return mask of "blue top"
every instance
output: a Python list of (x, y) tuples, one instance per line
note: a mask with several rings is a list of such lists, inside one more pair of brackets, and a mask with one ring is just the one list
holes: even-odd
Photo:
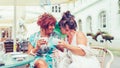
[[(36, 61), (38, 59), (42, 59), (46, 61), (48, 65), (48, 68), (53, 68), (52, 65), (52, 59), (53, 61), (52, 56), (53, 50), (57, 49), (56, 48), (54, 44), (54, 41), (52, 40), (55, 36), (60, 37), (56, 35), (58, 34), (52, 33), (49, 38), (48, 43), (48, 47), (47, 47), (43, 50), (44, 49), (39, 49), (36, 55)], [(30, 36), (29, 41), (32, 45), (34, 47), (36, 47), (36, 43), (38, 39), (39, 41), (40, 36), (40, 32), (38, 32), (34, 33), (34, 34)], [(53, 36), (54, 36), (54, 37), (53, 38)]]

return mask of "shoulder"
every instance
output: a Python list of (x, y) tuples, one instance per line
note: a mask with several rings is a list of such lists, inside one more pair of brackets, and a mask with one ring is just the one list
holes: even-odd
[(83, 32), (77, 31), (76, 34), (78, 38), (85, 37), (86, 38), (85, 34)]
[(87, 44), (87, 39), (84, 33), (82, 32), (76, 32), (76, 39), (78, 44), (88, 45)]
[(40, 32), (36, 32), (30, 36), (28, 41), (30, 42), (32, 46), (35, 46), (36, 40), (37, 39), (36, 36), (39, 35)]
[(30, 41), (32, 42), (35, 38), (36, 36), (40, 34), (40, 32), (35, 32), (35, 33), (30, 35), (29, 40)]

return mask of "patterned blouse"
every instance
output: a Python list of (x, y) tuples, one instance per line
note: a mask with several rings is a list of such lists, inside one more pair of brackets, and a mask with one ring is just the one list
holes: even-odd
[[(55, 40), (53, 41), (53, 38), (55, 38), (55, 37), (59, 38), (59, 36), (57, 34), (53, 33), (50, 36), (48, 40), (48, 46), (45, 48), (44, 49), (41, 48), (41, 49), (38, 50), (37, 54), (36, 54), (36, 59), (35, 60), (37, 60), (37, 59), (42, 59), (46, 61), (47, 64), (48, 64), (48, 68), (53, 68), (53, 57), (52, 57), (53, 50), (55, 50), (56, 49), (56, 46), (54, 45), (54, 42)], [(33, 47), (36, 47), (36, 42), (37, 42), (37, 40), (39, 40), (40, 37), (40, 32), (36, 32), (36, 33), (34, 33), (33, 35), (30, 36), (29, 41), (32, 44)], [(32, 68), (34, 67), (34, 61), (32, 65), (32, 67), (31, 67), (31, 65), (29, 66)], [(31, 64), (31, 63), (30, 64)]]

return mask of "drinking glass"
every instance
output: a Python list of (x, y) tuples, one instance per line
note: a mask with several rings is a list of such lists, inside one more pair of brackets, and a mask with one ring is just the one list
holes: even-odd
[(43, 59), (46, 59), (47, 52), (49, 51), (49, 47), (48, 44), (49, 38), (47, 37), (40, 37), (39, 40), (41, 40), (41, 39), (47, 42), (46, 44), (41, 45), (41, 49), (40, 47), (43, 57)]
[(2, 62), (3, 58), (3, 57), (5, 53), (4, 43), (2, 42), (0, 42), (0, 59)]
[[(41, 44), (41, 49), (43, 53), (45, 53), (48, 47), (47, 43), (42, 45)], [(48, 38), (46, 37), (41, 37), (40, 39), (44, 40), (44, 41), (48, 42)]]

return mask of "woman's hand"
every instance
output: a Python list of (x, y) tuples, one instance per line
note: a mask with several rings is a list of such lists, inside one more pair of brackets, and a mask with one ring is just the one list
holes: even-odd
[(37, 41), (37, 45), (36, 48), (39, 49), (40, 49), (42, 45), (47, 44), (47, 41), (43, 40), (45, 39), (41, 39)]
[(67, 48), (68, 45), (65, 41), (61, 40), (58, 42), (58, 46), (60, 46), (64, 48)]
[(58, 47), (56, 48), (62, 51), (62, 53), (65, 47), (66, 49), (68, 45), (65, 41), (61, 40), (57, 43), (59, 44), (55, 47)]

